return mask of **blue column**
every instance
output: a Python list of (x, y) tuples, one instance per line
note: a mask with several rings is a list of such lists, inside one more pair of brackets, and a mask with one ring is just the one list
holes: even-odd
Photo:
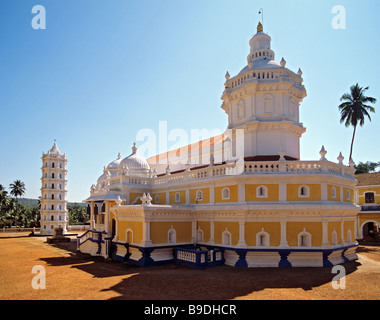
[(288, 260), (288, 255), (292, 252), (289, 250), (279, 250), (279, 252), (281, 259), (279, 263), (279, 267), (292, 267), (291, 263)]
[(239, 255), (239, 259), (238, 260), (235, 264), (235, 267), (248, 267), (248, 265), (246, 261), (246, 257), (247, 251), (245, 250), (236, 250), (235, 252)]

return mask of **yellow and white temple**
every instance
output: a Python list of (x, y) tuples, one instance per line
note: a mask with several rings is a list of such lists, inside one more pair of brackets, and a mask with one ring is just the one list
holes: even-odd
[[(201, 268), (220, 264), (249, 267), (329, 266), (356, 259), (357, 217), (360, 208), (354, 203), (355, 171), (352, 163), (346, 166), (340, 153), (337, 163), (327, 160), (324, 146), (320, 152), (320, 160), (300, 161), (300, 139), (305, 129), (299, 118), (299, 106), (306, 95), (301, 70), (296, 73), (286, 68), (286, 61), (276, 62), (270, 36), (264, 33), (260, 23), (257, 32), (249, 42), (250, 48), (246, 66), (233, 78), (227, 72), (222, 108), (229, 117), (226, 133), (147, 159), (140, 157), (134, 144), (131, 155), (123, 159), (120, 155), (104, 169), (104, 173), (91, 188), (90, 196), (86, 200), (91, 218), (91, 229), (78, 239), (78, 247), (81, 251), (143, 266), (157, 265), (174, 262)], [(199, 159), (209, 159), (206, 164)]]

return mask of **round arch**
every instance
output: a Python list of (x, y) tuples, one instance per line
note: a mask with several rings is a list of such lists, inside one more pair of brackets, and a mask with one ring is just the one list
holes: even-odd
[(364, 226), (365, 227), (368, 223), (373, 223), (379, 225), (380, 225), (380, 221), (370, 219), (365, 221), (360, 225), (360, 230), (359, 228), (360, 233), (360, 237), (363, 238), (364, 236), (368, 236), (369, 234), (368, 235), (369, 230), (365, 230)]

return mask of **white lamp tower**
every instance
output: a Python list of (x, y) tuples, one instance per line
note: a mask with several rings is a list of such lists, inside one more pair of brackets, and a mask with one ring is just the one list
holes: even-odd
[(67, 233), (68, 217), (66, 194), (67, 193), (66, 186), (67, 181), (66, 176), (67, 172), (66, 167), (67, 161), (66, 154), (62, 154), (58, 148), (55, 141), (53, 147), (46, 153), (42, 153), (42, 176), (41, 180), (42, 184), (41, 191), (41, 205), (40, 214), (41, 218), (40, 222), (41, 226), (41, 234), (45, 234), (49, 235), (54, 233), (54, 229), (60, 227), (62, 228), (64, 233)]

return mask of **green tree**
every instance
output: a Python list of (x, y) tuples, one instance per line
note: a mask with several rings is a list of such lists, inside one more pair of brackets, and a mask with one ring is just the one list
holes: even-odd
[(338, 109), (339, 108), (341, 115), (340, 123), (344, 122), (346, 127), (353, 126), (354, 128), (350, 151), (349, 161), (352, 159), (353, 146), (356, 132), (357, 125), (363, 126), (365, 122), (365, 117), (367, 117), (371, 122), (371, 118), (369, 112), (375, 113), (375, 108), (367, 103), (376, 103), (376, 99), (372, 97), (368, 97), (364, 94), (370, 87), (362, 88), (357, 84), (350, 87), (350, 93), (344, 93), (339, 101), (345, 101), (339, 105)]
[(20, 197), (24, 195), (26, 191), (25, 184), (20, 180), (15, 180), (14, 182), (10, 184), (10, 190), (11, 188), (10, 194), (17, 198), (19, 195)]
[(69, 224), (72, 225), (83, 224), (89, 219), (89, 215), (87, 213), (86, 207), (75, 204), (74, 204), (69, 207), (68, 206)]
[(368, 173), (375, 172), (376, 168), (377, 168), (380, 166), (380, 162), (378, 163), (368, 161), (365, 163), (359, 162), (359, 164), (354, 166), (356, 170), (356, 174), (364, 173)]

